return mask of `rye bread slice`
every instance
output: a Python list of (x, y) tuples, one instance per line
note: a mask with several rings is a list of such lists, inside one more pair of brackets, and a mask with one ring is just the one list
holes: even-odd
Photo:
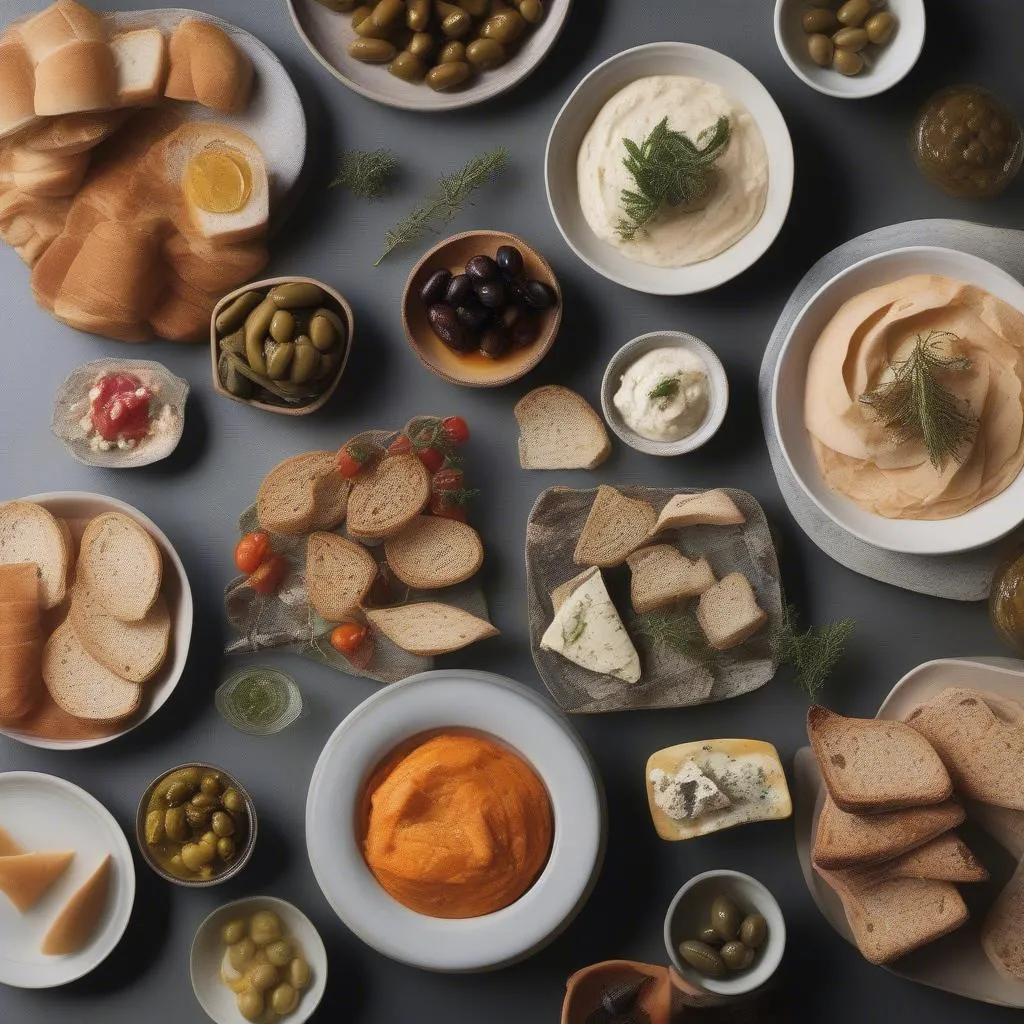
[(807, 732), (824, 781), (832, 799), (839, 808), (850, 813), (872, 813), (937, 803), (949, 799), (953, 791), (951, 779), (941, 759), (927, 739), (902, 722), (888, 720), (848, 718), (815, 704), (807, 712)]
[(699, 599), (696, 617), (710, 646), (719, 651), (728, 650), (744, 642), (760, 630), (767, 621), (769, 615), (758, 605), (756, 596), (747, 578), (741, 573), (733, 572), (704, 590)]
[(549, 385), (532, 390), (515, 405), (514, 414), (520, 429), (519, 446), (521, 468), (543, 470), (572, 469), (594, 470), (607, 459), (611, 450), (610, 440), (603, 422), (586, 400), (570, 389), (556, 385)]
[(345, 520), (351, 485), (349, 481), (336, 472), (330, 472), (313, 480), (313, 501), (314, 511), (310, 529), (329, 531), (333, 530)]
[(290, 535), (302, 535), (309, 532), (317, 515), (316, 484), (322, 479), (336, 473), (334, 453), (327, 451), (314, 451), (294, 456), (276, 465), (263, 480), (257, 495), (257, 517), (261, 526), (269, 532)]
[(65, 599), (71, 566), (73, 549), (66, 525), (42, 506), (31, 502), (13, 501), (0, 505), (0, 565), (32, 563), (38, 567), (41, 582), (40, 599), (43, 609), (50, 609), (57, 606)]
[(341, 621), (356, 612), (371, 588), (377, 573), (377, 562), (361, 545), (335, 533), (317, 532), (310, 535), (307, 545), (306, 568), (307, 591), (310, 602), (320, 617), (329, 622)]
[(951, 830), (902, 855), (874, 865), (835, 871), (836, 875), (854, 887), (865, 887), (899, 879), (927, 879), (964, 884), (985, 882), (989, 877), (988, 872), (961, 838)]
[(480, 570), (484, 557), (484, 548), (478, 533), (468, 524), (441, 517), (419, 515), (399, 533), (385, 541), (384, 547), (387, 563), (398, 578), (412, 588), (424, 590), (437, 589), (455, 585), (469, 579)]
[(372, 625), (403, 650), (424, 657), (432, 657), (458, 650), (486, 638), (498, 635), (499, 631), (490, 623), (456, 607), (436, 602), (424, 602), (370, 610), (364, 612)]
[(353, 482), (348, 502), (347, 529), (351, 536), (361, 539), (382, 539), (396, 535), (412, 522), (426, 506), (430, 498), (431, 480), (429, 472), (417, 456), (409, 453), (382, 456), (361, 472)]
[(716, 583), (716, 577), (706, 557), (693, 562), (670, 544), (657, 544), (641, 548), (629, 555), (626, 560), (631, 572), (630, 590), (632, 606), (637, 613), (642, 614), (670, 605), (682, 599), (698, 596)]
[(610, 485), (600, 485), (574, 551), (573, 560), (577, 565), (610, 568), (623, 564), (629, 554), (645, 544), (651, 535), (657, 517), (653, 507), (644, 500), (628, 498)]
[(1003, 976), (1019, 981), (1024, 981), (1024, 862), (1018, 867), (1011, 879), (994, 902), (983, 923), (981, 933), (981, 943), (988, 959)]
[(746, 521), (744, 515), (725, 491), (717, 489), (691, 494), (678, 494), (672, 497), (662, 510), (657, 520), (656, 533), (671, 529), (675, 529), (698, 525), (722, 526), (733, 525), (742, 525)]
[(126, 622), (141, 622), (153, 607), (159, 595), (163, 573), (162, 557), (156, 542), (144, 528), (128, 516), (118, 512), (102, 513), (90, 521), (83, 533), (77, 566), (77, 575), (90, 589), (99, 603), (113, 616)]

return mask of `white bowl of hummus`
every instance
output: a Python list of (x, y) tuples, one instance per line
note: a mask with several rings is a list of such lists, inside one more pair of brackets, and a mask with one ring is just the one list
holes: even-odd
[[(787, 215), (793, 187), (794, 161), (790, 136), (781, 112), (763, 85), (745, 68), (722, 53), (689, 43), (661, 42), (636, 47), (611, 57), (588, 74), (574, 90), (553, 122), (545, 154), (545, 179), (549, 205), (558, 228), (574, 252), (599, 274), (627, 287), (652, 294), (681, 295), (705, 291), (732, 279), (759, 259), (775, 239)], [(629, 142), (641, 153), (639, 177), (627, 166), (631, 153)]]
[[(796, 319), (780, 354), (772, 389), (772, 424), (789, 467), (807, 496), (843, 530), (879, 548), (922, 555), (940, 555), (982, 547), (1008, 534), (1024, 520), (1024, 310), (1024, 287), (1010, 275), (982, 259), (950, 249), (909, 246), (865, 259), (833, 278), (810, 299)], [(912, 422), (885, 420), (877, 396), (888, 393), (898, 375), (905, 374), (924, 345), (935, 360), (930, 387), (942, 387), (944, 407), (963, 420), (947, 437), (958, 439), (953, 454), (935, 459), (935, 441)], [(927, 420), (934, 424), (936, 406), (931, 398)]]

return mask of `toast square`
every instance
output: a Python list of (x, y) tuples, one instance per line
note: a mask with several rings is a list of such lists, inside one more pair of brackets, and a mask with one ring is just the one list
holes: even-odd
[(316, 484), (323, 478), (335, 472), (335, 454), (328, 451), (315, 451), (291, 457), (273, 467), (261, 484), (257, 497), (257, 516), (261, 526), (269, 532), (290, 535), (300, 535), (308, 533), (317, 515)]
[(657, 517), (652, 506), (644, 500), (628, 498), (610, 485), (600, 485), (574, 551), (573, 560), (577, 565), (609, 568), (621, 565), (632, 552), (646, 543), (652, 532)]
[(348, 502), (347, 529), (351, 536), (360, 539), (384, 539), (400, 533), (421, 513), (428, 503), (431, 491), (431, 476), (416, 454), (404, 453), (383, 456), (361, 471), (353, 482)]
[(713, 570), (705, 557), (693, 562), (670, 544), (658, 544), (641, 548), (629, 555), (626, 560), (631, 572), (630, 594), (632, 606), (637, 613), (642, 614), (670, 605), (682, 599), (698, 596), (717, 582)]
[(869, 866), (835, 871), (836, 876), (853, 887), (865, 888), (886, 881), (901, 879), (927, 879), (964, 884), (985, 882), (990, 876), (964, 841), (952, 829), (897, 857)]
[(758, 605), (756, 596), (747, 578), (741, 573), (733, 572), (702, 592), (698, 604), (696, 617), (711, 647), (721, 651), (728, 650), (744, 642), (756, 633), (768, 621), (767, 613)]

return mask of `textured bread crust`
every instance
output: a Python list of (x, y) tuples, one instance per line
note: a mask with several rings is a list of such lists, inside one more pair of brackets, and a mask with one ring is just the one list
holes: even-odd
[(942, 760), (925, 738), (901, 721), (847, 718), (820, 706), (812, 706), (807, 712), (807, 732), (824, 781), (832, 799), (839, 808), (850, 813), (874, 813), (941, 802), (952, 797), (953, 786)]
[(723, 526), (744, 524), (746, 520), (744, 515), (725, 491), (718, 489), (692, 494), (678, 494), (672, 497), (661, 511), (657, 521), (656, 532), (690, 526), (700, 525)]
[(623, 564), (630, 553), (646, 543), (651, 535), (656, 519), (656, 514), (652, 506), (644, 500), (628, 498), (610, 485), (600, 485), (574, 551), (573, 560), (577, 565), (610, 568)]
[(290, 457), (274, 467), (263, 480), (257, 494), (257, 517), (261, 526), (270, 532), (288, 535), (302, 535), (309, 532), (317, 515), (316, 486), (320, 480), (336, 473), (334, 452), (316, 451)]
[(892, 859), (870, 866), (835, 871), (835, 875), (854, 888), (863, 888), (898, 879), (927, 879), (964, 884), (984, 882), (989, 878), (989, 873), (955, 831), (948, 831), (912, 850)]
[(1024, 982), (1024, 864), (1021, 864), (992, 906), (982, 925), (981, 942), (986, 955), (999, 972), (1006, 977)]
[(34, 107), (37, 115), (54, 116), (83, 112), (110, 110), (117, 104), (117, 78), (112, 51), (106, 41), (91, 41), (79, 40), (70, 43), (40, 62), (35, 69)]
[(170, 69), (164, 92), (168, 98), (196, 102), (222, 113), (240, 113), (248, 106), (253, 84), (254, 70), (248, 56), (241, 51), (224, 31), (214, 24), (200, 19), (186, 18), (181, 21), (171, 36), (169, 46)]
[(456, 607), (433, 601), (365, 611), (370, 623), (400, 648), (418, 656), (432, 657), (458, 650), (486, 638), (498, 635), (499, 631), (490, 623)]
[(62, 602), (66, 595), (72, 552), (69, 536), (64, 525), (45, 508), (32, 502), (13, 501), (0, 505), (0, 564), (33, 563), (39, 567), (41, 585), (40, 602), (44, 609), (54, 608)]
[(0, 39), (0, 138), (18, 131), (36, 120), (34, 109), (34, 80), (33, 69), (28, 55), (21, 41), (12, 30), (8, 30)]
[(422, 515), (417, 517), (397, 535), (385, 541), (384, 549), (387, 563), (398, 578), (409, 586), (418, 589), (437, 589), (455, 585), (469, 579), (479, 571), (484, 561), (484, 548), (478, 533), (470, 526), (464, 523), (440, 517)]
[(639, 549), (628, 556), (627, 560), (631, 573), (630, 593), (632, 606), (637, 613), (642, 614), (667, 606), (683, 599), (698, 596), (716, 583), (716, 577), (706, 557), (693, 562), (670, 544), (658, 544)]
[(383, 539), (396, 535), (412, 522), (426, 506), (430, 498), (431, 482), (430, 474), (417, 456), (410, 454), (384, 455), (355, 477), (349, 497), (347, 516), (347, 530), (352, 536), (362, 539)]
[(377, 573), (377, 562), (360, 544), (334, 533), (315, 532), (308, 538), (306, 564), (307, 591), (310, 602), (320, 617), (329, 622), (338, 622), (356, 612), (371, 588)]
[(310, 529), (332, 531), (345, 520), (351, 486), (349, 481), (336, 472), (331, 472), (315, 480), (313, 484), (313, 499), (314, 511)]
[(130, 517), (118, 512), (102, 513), (90, 521), (82, 537), (77, 568), (78, 577), (88, 586), (101, 606), (113, 616), (126, 622), (141, 622), (154, 606), (159, 596), (163, 573), (162, 556), (156, 543), (147, 531)]
[(590, 567), (554, 589), (551, 594), (553, 610), (556, 613), (572, 593), (592, 576), (600, 570), (596, 567)]
[(532, 390), (515, 405), (514, 414), (520, 428), (519, 447), (520, 465), (525, 469), (580, 469), (591, 470), (602, 464), (610, 454), (611, 446), (604, 424), (585, 399), (570, 389), (555, 384)]
[(696, 617), (710, 646), (717, 650), (728, 650), (744, 642), (762, 628), (768, 618), (767, 613), (758, 605), (755, 593), (749, 582), (743, 574), (735, 572), (729, 574), (720, 581), (703, 591), (698, 602)]

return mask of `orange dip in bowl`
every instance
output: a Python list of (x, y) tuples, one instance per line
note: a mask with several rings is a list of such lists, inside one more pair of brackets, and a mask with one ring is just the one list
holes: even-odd
[(395, 753), (372, 777), (367, 788), (362, 841), (365, 860), (379, 883), (395, 900), (419, 914), (437, 918), (460, 919), (487, 915), (515, 903), (533, 884), (549, 857), (553, 840), (553, 813), (546, 789), (532, 768), (519, 756), (494, 741), (477, 735), (451, 732), (439, 734)]

